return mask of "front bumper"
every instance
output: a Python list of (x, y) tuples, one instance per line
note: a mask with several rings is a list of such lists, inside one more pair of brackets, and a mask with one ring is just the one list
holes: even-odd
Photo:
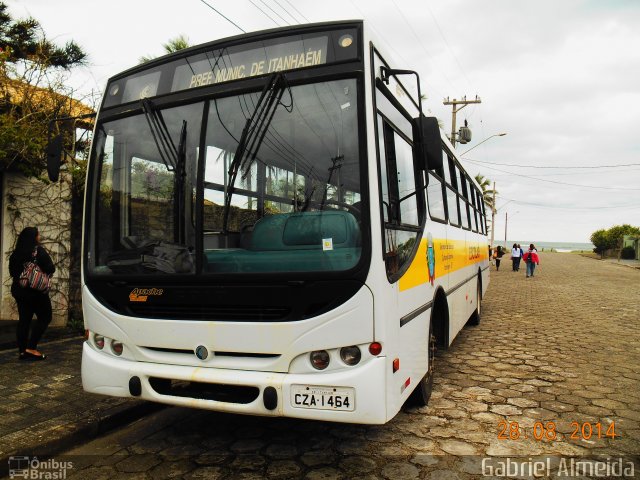
[[(83, 347), (82, 370), (83, 389), (88, 392), (119, 397), (131, 397), (129, 382), (132, 377), (139, 377), (142, 391), (136, 398), (173, 405), (252, 415), (281, 416), (339, 422), (370, 424), (384, 424), (387, 420), (385, 382), (385, 357), (376, 357), (359, 366), (324, 373), (302, 374), (293, 374), (197, 367), (140, 362), (117, 358), (96, 350), (85, 341)], [(257, 398), (249, 403), (237, 403), (157, 393), (149, 382), (149, 378), (155, 378), (212, 384), (253, 387), (259, 390)], [(355, 411), (320, 410), (294, 407), (291, 401), (291, 386), (295, 384), (334, 387), (350, 387), (355, 389)], [(264, 394), (266, 387), (273, 387), (277, 393), (277, 405), (272, 411), (265, 407)]]

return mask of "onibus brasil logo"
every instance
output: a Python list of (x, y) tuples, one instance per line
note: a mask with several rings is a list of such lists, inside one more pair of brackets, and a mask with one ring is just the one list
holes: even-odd
[(19, 479), (17, 478), (40, 480), (63, 480), (67, 478), (67, 471), (73, 469), (73, 462), (67, 461), (61, 461), (51, 458), (44, 460), (39, 460), (38, 457), (20, 456), (12, 456), (8, 458), (9, 476), (10, 479)]

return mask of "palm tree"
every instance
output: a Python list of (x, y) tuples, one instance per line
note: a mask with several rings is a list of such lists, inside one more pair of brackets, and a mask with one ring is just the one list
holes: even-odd
[[(165, 54), (173, 53), (187, 48), (191, 46), (188, 38), (185, 34), (181, 34), (176, 37), (167, 41), (166, 43), (162, 44)], [(139, 64), (145, 63), (155, 58), (154, 56), (144, 56), (139, 59)]]
[(489, 179), (480, 174), (478, 174), (474, 177), (477, 182), (481, 188), (484, 201), (492, 212), (495, 207), (494, 202), (494, 196), (498, 194), (497, 189), (495, 192), (491, 187), (490, 189), (492, 183)]

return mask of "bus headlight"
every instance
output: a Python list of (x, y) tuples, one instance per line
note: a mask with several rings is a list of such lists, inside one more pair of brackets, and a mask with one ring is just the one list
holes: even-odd
[(314, 368), (318, 370), (322, 370), (326, 369), (330, 362), (330, 357), (327, 351), (323, 350), (315, 351), (311, 352), (310, 357), (311, 363)]
[(111, 344), (111, 349), (113, 353), (117, 356), (118, 356), (122, 355), (123, 351), (123, 343), (115, 340), (112, 340), (110, 346)]
[(93, 336), (93, 342), (96, 347), (100, 350), (104, 349), (105, 340), (104, 336), (94, 333)]
[(361, 358), (361, 352), (358, 346), (350, 346), (348, 347), (342, 347), (340, 350), (340, 357), (344, 363), (351, 366), (356, 365), (360, 362)]

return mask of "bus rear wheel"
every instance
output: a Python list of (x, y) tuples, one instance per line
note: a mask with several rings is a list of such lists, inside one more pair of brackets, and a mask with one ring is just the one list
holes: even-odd
[(428, 368), (427, 372), (409, 398), (411, 404), (417, 406), (427, 406), (433, 390), (434, 376), (435, 371), (434, 366), (436, 347), (436, 338), (433, 333), (432, 324), (432, 319), (429, 323), (428, 340)]

